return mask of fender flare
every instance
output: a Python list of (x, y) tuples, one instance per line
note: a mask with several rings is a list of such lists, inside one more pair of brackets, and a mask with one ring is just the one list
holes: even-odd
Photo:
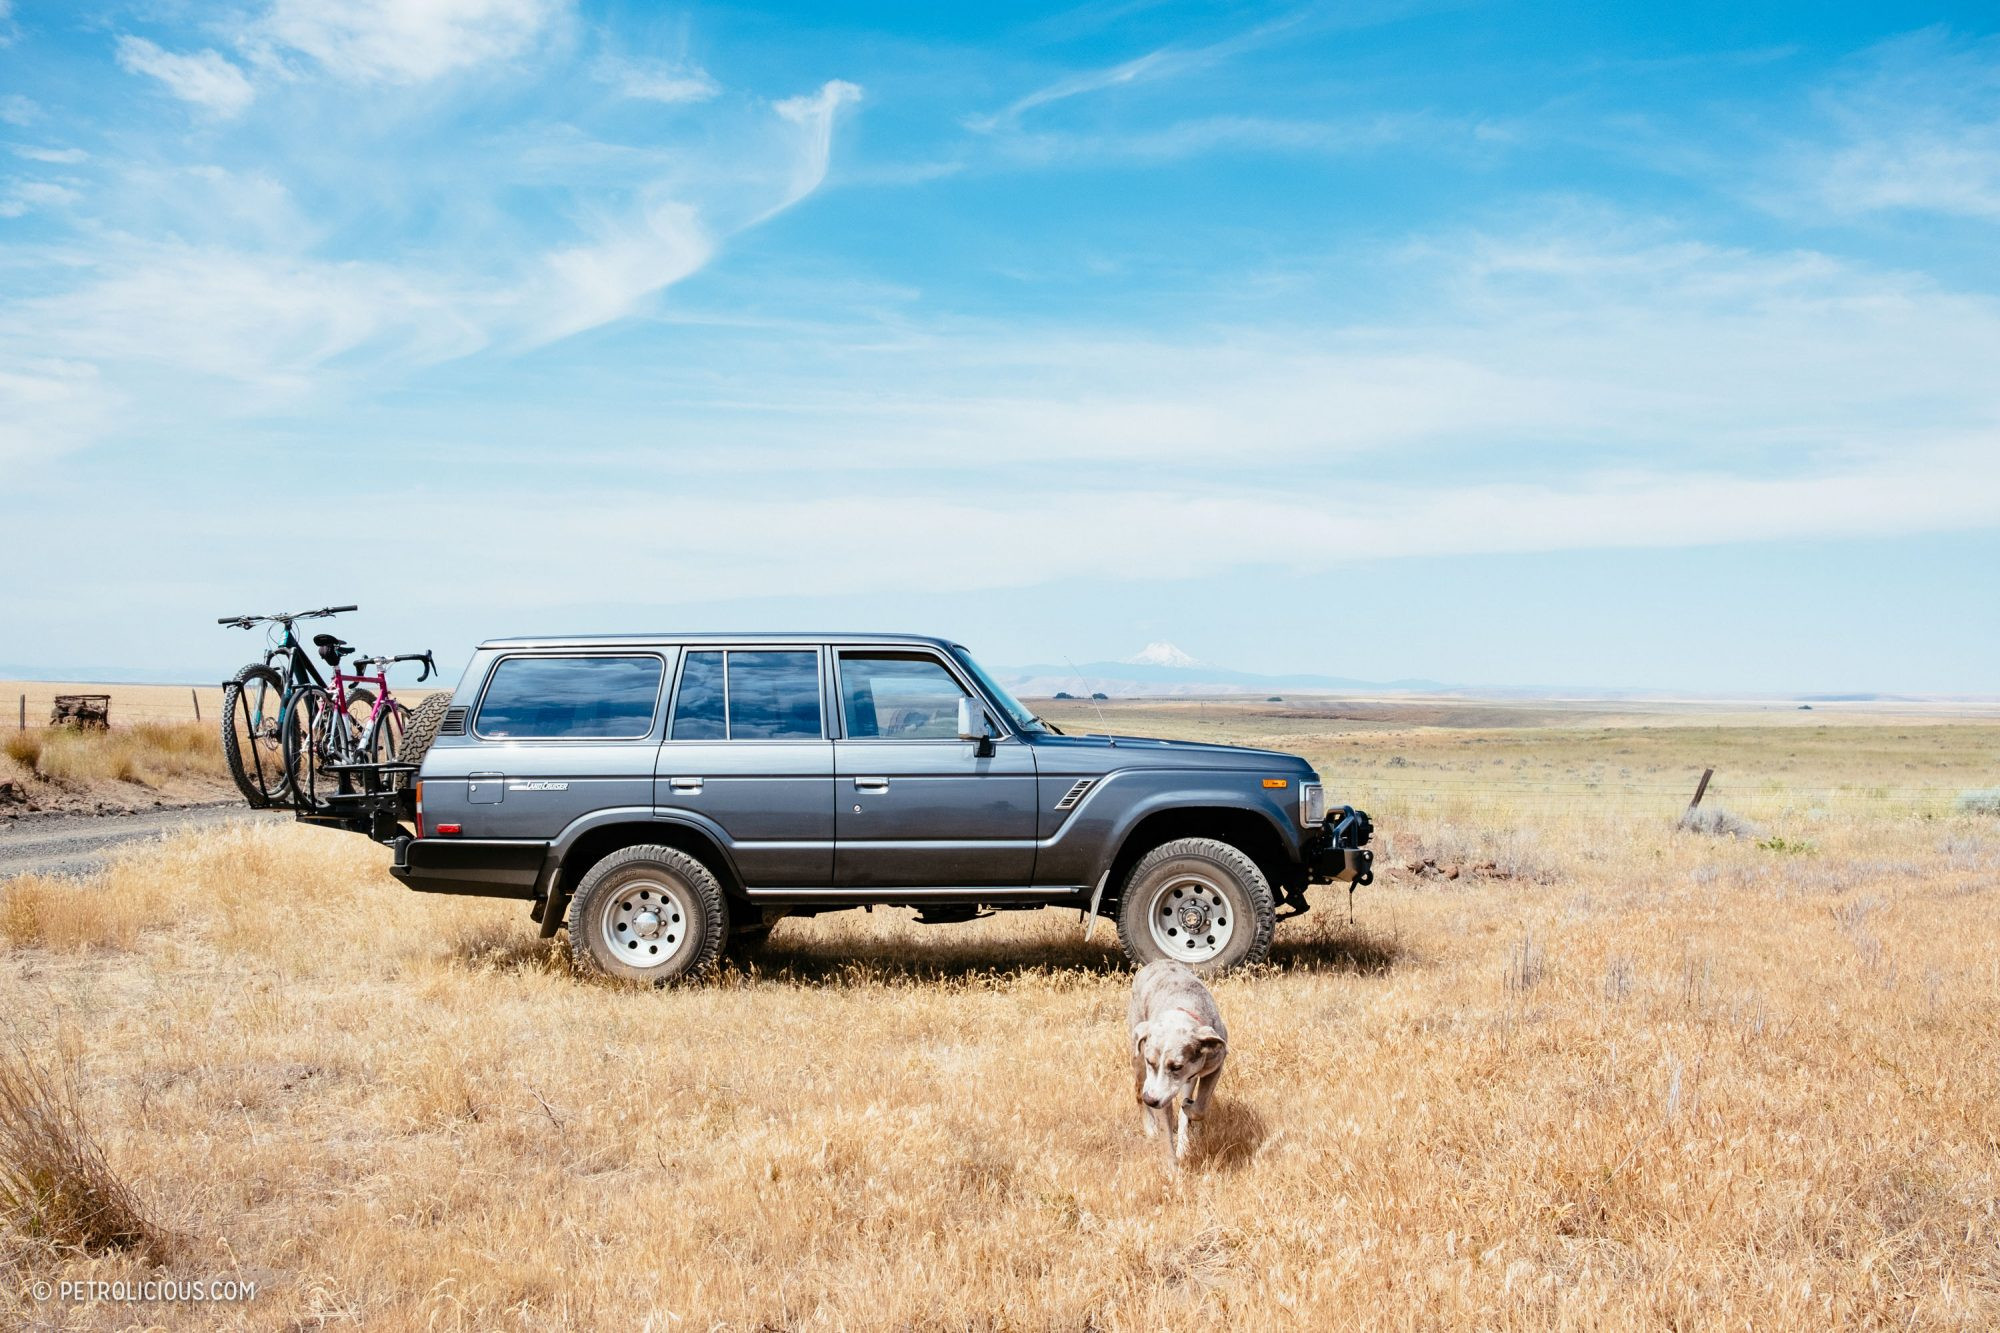
[[(1105, 852), (1094, 864), (1093, 882), (1100, 877), (1107, 877), (1139, 825), (1152, 815), (1179, 810), (1202, 809), (1223, 809), (1255, 816), (1262, 820), (1291, 855), (1296, 856), (1299, 844), (1299, 831), (1286, 825), (1274, 815), (1268, 805), (1226, 788), (1188, 790), (1184, 788), (1152, 795), (1129, 808), (1105, 839)], [(1107, 885), (1114, 893), (1123, 886)]]

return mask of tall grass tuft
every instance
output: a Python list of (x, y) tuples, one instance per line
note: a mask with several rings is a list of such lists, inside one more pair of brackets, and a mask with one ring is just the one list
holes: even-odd
[(146, 1218), (130, 1189), (113, 1171), (92, 1134), (69, 1063), (35, 1056), (14, 1036), (0, 1043), (0, 1206), (18, 1232), (50, 1244), (100, 1254), (111, 1251), (134, 1252), (155, 1263), (164, 1262), (168, 1250), (163, 1234)]
[(15, 731), (0, 742), (0, 751), (30, 771), (37, 770), (43, 752), (42, 736), (38, 733), (27, 731)]

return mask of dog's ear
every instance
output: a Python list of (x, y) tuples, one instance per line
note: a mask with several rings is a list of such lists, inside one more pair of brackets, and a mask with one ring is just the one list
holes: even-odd
[(1196, 1031), (1195, 1036), (1204, 1054), (1213, 1054), (1226, 1049), (1226, 1040), (1213, 1026), (1203, 1025)]
[(1134, 1048), (1143, 1052), (1144, 1044), (1150, 1034), (1150, 1022), (1141, 1022), (1133, 1028), (1131, 1032)]

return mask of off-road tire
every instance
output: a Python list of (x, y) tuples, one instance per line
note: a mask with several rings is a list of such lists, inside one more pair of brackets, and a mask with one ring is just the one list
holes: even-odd
[(221, 721), (221, 743), (226, 762), (234, 783), (251, 807), (261, 809), (281, 803), (286, 796), (285, 763), (281, 752), (267, 760), (266, 767), (272, 769), (275, 781), (269, 788), (261, 789), (251, 771), (256, 762), (243, 754), (235, 726), (245, 686), (253, 680), (261, 679), (271, 687), (270, 700), (282, 700), (283, 682), (277, 671), (265, 664), (254, 663), (244, 666), (224, 688)]
[(427, 696), (420, 704), (406, 712), (400, 750), (396, 762), (420, 766), (436, 738), (438, 730), (451, 704), (452, 695), (448, 692), (439, 691)]
[(1161, 884), (1193, 871), (1218, 887), (1238, 925), (1217, 955), (1208, 961), (1187, 963), (1198, 975), (1211, 976), (1267, 960), (1275, 926), (1275, 900), (1269, 882), (1253, 860), (1234, 846), (1211, 838), (1185, 838), (1166, 843), (1145, 854), (1126, 876), (1120, 898), (1116, 922), (1122, 951), (1135, 969), (1169, 956), (1155, 941), (1146, 915)]
[[(584, 969), (634, 984), (661, 986), (713, 971), (729, 934), (728, 906), (717, 877), (693, 855), (660, 845), (639, 845), (615, 851), (593, 865), (575, 889), (568, 910), (569, 945), (573, 959)], [(662, 962), (639, 967), (621, 957), (601, 924), (607, 913), (617, 914), (619, 897), (650, 881), (673, 888), (685, 912), (686, 935)]]

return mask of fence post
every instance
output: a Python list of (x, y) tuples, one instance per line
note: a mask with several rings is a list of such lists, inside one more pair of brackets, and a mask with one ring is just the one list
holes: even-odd
[(195, 719), (197, 722), (201, 721), (201, 714), (198, 691), (191, 687), (190, 692), (194, 707)]
[(1690, 812), (1697, 808), (1701, 802), (1714, 772), (1713, 768), (1709, 767), (1704, 770), (1688, 807)]
[(19, 730), (26, 731), (26, 696), (24, 692), (20, 697), (19, 704)]

